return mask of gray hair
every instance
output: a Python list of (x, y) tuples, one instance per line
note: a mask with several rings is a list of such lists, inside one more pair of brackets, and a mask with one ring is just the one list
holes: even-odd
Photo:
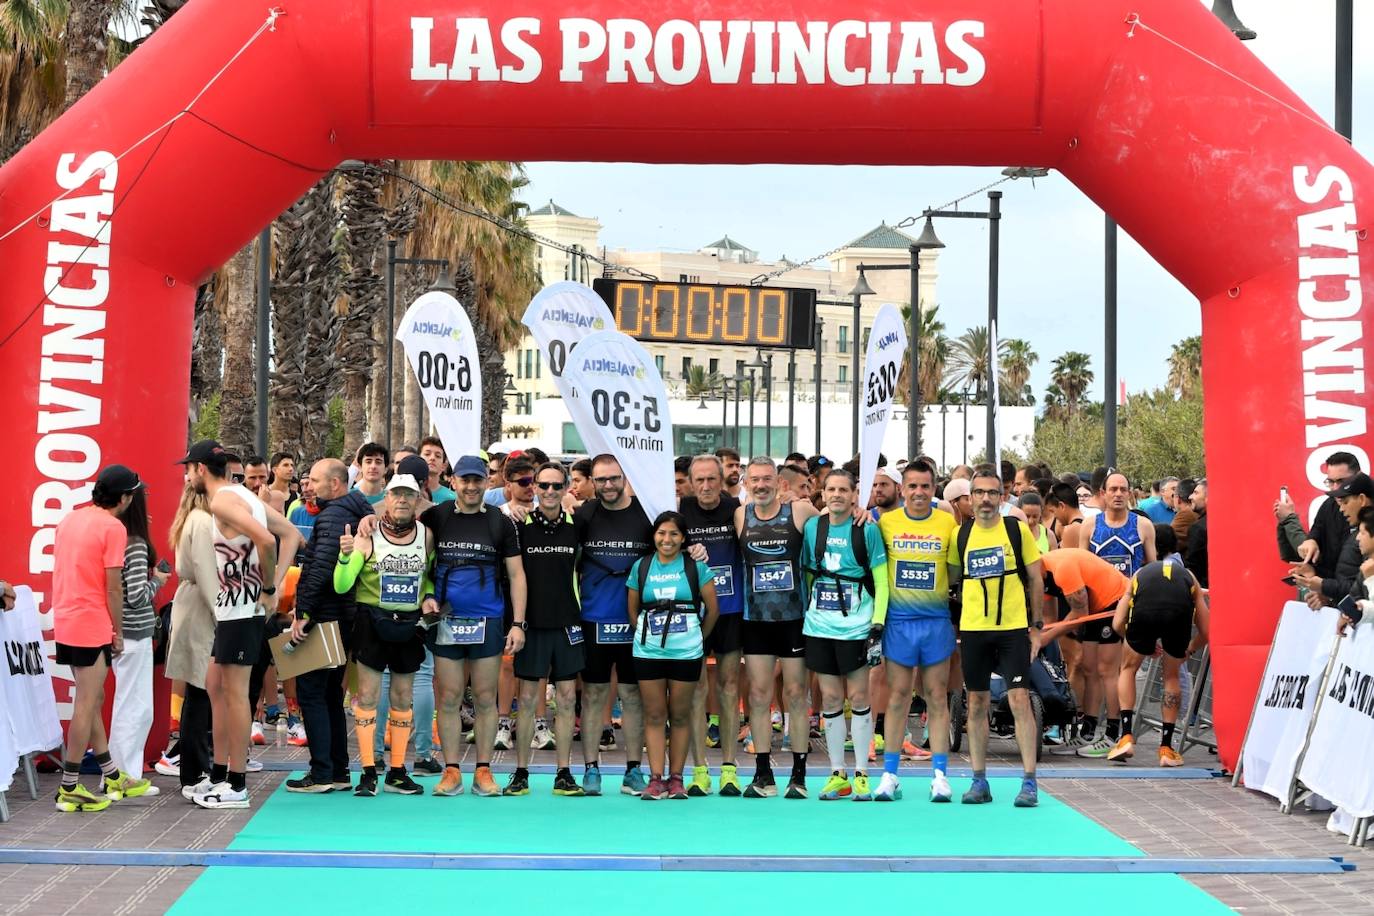
[(689, 465), (689, 477), (692, 469), (697, 463), (709, 463), (714, 466), (723, 481), (725, 475), (723, 462), (718, 456), (708, 453), (704, 453), (693, 457)]

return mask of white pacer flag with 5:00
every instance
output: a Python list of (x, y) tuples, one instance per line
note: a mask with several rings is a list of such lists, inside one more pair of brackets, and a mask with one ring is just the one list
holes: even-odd
[(876, 472), (877, 462), (892, 411), (902, 359), (907, 346), (907, 338), (900, 311), (895, 305), (889, 303), (882, 306), (875, 317), (870, 333), (865, 362), (866, 381), (861, 416), (861, 440), (859, 487), (857, 495), (858, 505), (866, 507)]
[(1316, 720), (1298, 776), (1304, 786), (1332, 802), (1355, 818), (1374, 817), (1374, 779), (1370, 778), (1368, 763), (1374, 753), (1374, 635), (1369, 624), (1361, 624), (1350, 628), (1340, 643), (1316, 713)]
[[(570, 356), (581, 341), (597, 331), (616, 329), (615, 320), (605, 302), (589, 287), (573, 281), (560, 281), (544, 287), (531, 301), (522, 319), (535, 341), (569, 413), (576, 417), (572, 404), (579, 396), (578, 390), (565, 378), (564, 370)], [(606, 435), (600, 427), (582, 428), (579, 424), (579, 431), (588, 454), (593, 455), (610, 451)]]
[(595, 332), (583, 339), (563, 370), (567, 382), (578, 389), (579, 397), (566, 402), (585, 443), (590, 429), (600, 429), (608, 442), (608, 451), (615, 455), (651, 522), (662, 512), (676, 508), (673, 462), (673, 426), (668, 414), (668, 396), (660, 374), (651, 355), (638, 341), (614, 329)]
[(430, 412), (432, 421), (450, 456), (473, 454), (481, 448), (481, 423), (482, 389), (478, 350), (470, 320), (460, 303), (447, 293), (432, 290), (419, 297), (406, 312), (396, 336), (402, 344)]

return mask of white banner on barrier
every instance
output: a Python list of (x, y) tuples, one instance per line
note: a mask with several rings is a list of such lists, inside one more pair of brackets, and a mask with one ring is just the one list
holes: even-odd
[(451, 460), (461, 455), (474, 454), (481, 448), (482, 383), (477, 345), (469, 318), (460, 303), (446, 292), (430, 291), (418, 298), (405, 313), (396, 337), (402, 344), (440, 437)]
[(567, 380), (579, 390), (579, 397), (566, 403), (585, 442), (590, 429), (600, 429), (608, 440), (609, 452), (615, 455), (650, 521), (663, 511), (677, 509), (673, 470), (673, 426), (668, 414), (668, 395), (652, 356), (640, 343), (619, 331), (607, 330), (591, 334), (580, 342), (575, 356), (570, 358), (563, 372)]
[(1341, 640), (1311, 736), (1309, 747), (1298, 775), (1304, 785), (1357, 818), (1374, 816), (1374, 779), (1370, 778), (1369, 762), (1374, 756), (1374, 632), (1366, 625), (1354, 628)]
[[(18, 753), (15, 746), (12, 728), (7, 717), (0, 721), (0, 792), (6, 792), (12, 783), (12, 777), (18, 765)], [(15, 702), (10, 696), (12, 689), (10, 683), (9, 666), (0, 672), (0, 709), (9, 710), (14, 708)], [(1, 617), (5, 612), (0, 612)]]
[(877, 462), (894, 404), (901, 362), (907, 347), (907, 338), (900, 311), (894, 304), (886, 303), (879, 309), (871, 329), (864, 366), (866, 379), (862, 416), (861, 450), (857, 500), (860, 507), (867, 506), (877, 466)]
[(51, 660), (45, 656), (42, 628), (31, 588), (15, 585), (16, 601), (14, 609), (0, 614), (0, 639), (4, 645), (7, 701), (4, 708), (17, 755), (51, 750), (62, 745), (62, 733), (50, 672)]
[(1339, 612), (1330, 606), (1314, 613), (1303, 602), (1289, 601), (1283, 610), (1265, 671), (1242, 753), (1242, 777), (1247, 788), (1261, 791), (1287, 803), (1299, 755), (1304, 745), (1335, 633)]
[[(559, 281), (543, 288), (531, 301), (522, 319), (535, 341), (559, 392), (573, 416), (572, 401), (578, 397), (577, 391), (564, 377), (564, 369), (570, 356), (579, 343), (589, 335), (598, 331), (616, 329), (615, 320), (605, 302), (590, 287), (571, 281)], [(593, 425), (586, 429), (578, 428), (588, 455), (593, 456), (610, 451), (609, 444), (601, 429)]]

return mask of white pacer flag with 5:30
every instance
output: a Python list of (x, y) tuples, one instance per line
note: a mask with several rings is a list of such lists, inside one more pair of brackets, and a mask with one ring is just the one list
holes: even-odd
[[(560, 281), (544, 287), (531, 301), (522, 319), (535, 341), (569, 413), (575, 415), (572, 402), (579, 397), (578, 390), (565, 378), (564, 370), (570, 356), (581, 341), (594, 332), (616, 328), (615, 320), (605, 302), (589, 287), (573, 281)], [(584, 429), (579, 426), (579, 431), (588, 454), (593, 455), (610, 451), (606, 435), (600, 427)]]
[(405, 313), (396, 337), (402, 344), (430, 412), (431, 419), (451, 459), (459, 455), (476, 453), (481, 447), (482, 386), (478, 350), (470, 320), (460, 303), (447, 293), (432, 290), (418, 298)]
[(668, 414), (668, 396), (660, 374), (651, 355), (638, 341), (614, 329), (595, 332), (583, 339), (564, 367), (564, 378), (578, 389), (579, 396), (567, 403), (578, 430), (587, 443), (589, 430), (600, 429), (608, 443), (608, 453), (615, 455), (651, 522), (662, 512), (677, 508), (673, 469), (673, 426)]
[(1304, 786), (1332, 802), (1355, 818), (1374, 817), (1374, 779), (1370, 779), (1369, 762), (1374, 754), (1374, 632), (1368, 623), (1350, 627), (1340, 643), (1316, 713), (1316, 720), (1298, 776)]
[(857, 501), (860, 506), (866, 506), (876, 473), (877, 461), (892, 412), (902, 359), (907, 347), (907, 337), (900, 311), (895, 305), (888, 303), (882, 306), (875, 317), (870, 333), (865, 362), (866, 382), (861, 412), (860, 467)]

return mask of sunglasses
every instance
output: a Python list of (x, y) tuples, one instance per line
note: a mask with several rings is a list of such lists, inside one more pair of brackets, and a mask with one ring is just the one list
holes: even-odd
[(547, 491), (549, 490), (560, 491), (565, 488), (565, 484), (561, 482), (551, 482), (546, 481), (537, 483), (538, 489)]
[(528, 487), (533, 485), (534, 481), (534, 476), (525, 476), (527, 477), (516, 478), (510, 481), (510, 482), (523, 487)]

